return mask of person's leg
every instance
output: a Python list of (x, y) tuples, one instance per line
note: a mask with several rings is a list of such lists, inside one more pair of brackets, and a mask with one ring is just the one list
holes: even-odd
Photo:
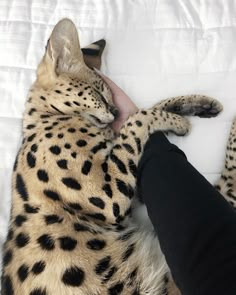
[(228, 204), (222, 196), (187, 160), (183, 152), (169, 142), (161, 131), (153, 134), (147, 144), (139, 166), (139, 187), (143, 200), (147, 207), (150, 218), (158, 235), (162, 250), (176, 282), (183, 294), (191, 295), (220, 294), (235, 294), (236, 290), (235, 270), (236, 266), (236, 215), (233, 208)]

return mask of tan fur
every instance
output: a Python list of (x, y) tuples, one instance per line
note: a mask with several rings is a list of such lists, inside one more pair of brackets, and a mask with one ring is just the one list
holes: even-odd
[[(157, 130), (172, 131), (178, 135), (185, 135), (189, 129), (189, 121), (178, 115), (163, 111), (168, 108), (181, 114), (195, 114), (199, 109), (210, 116), (222, 110), (221, 104), (210, 98), (199, 96), (190, 96), (167, 100), (145, 111), (141, 110), (127, 120), (116, 139), (109, 125), (114, 119), (114, 108), (110, 90), (97, 74), (86, 66), (83, 60), (75, 27), (69, 20), (63, 20), (55, 28), (49, 41), (46, 53), (37, 71), (37, 79), (30, 90), (24, 114), (23, 131), (24, 140), (19, 151), (12, 180), (12, 207), (9, 235), (4, 248), (6, 261), (3, 271), (3, 295), (9, 294), (9, 282), (15, 294), (24, 295), (32, 294), (53, 295), (92, 295), (115, 294), (134, 295), (140, 294), (161, 295), (165, 289), (165, 277), (169, 271), (164, 258), (160, 250), (158, 240), (151, 227), (147, 228), (137, 223), (130, 213), (132, 202), (135, 196), (136, 174), (137, 165), (149, 135)], [(45, 268), (38, 274), (34, 274), (35, 264), (40, 261), (45, 262)], [(71, 271), (69, 278), (64, 273), (72, 267), (77, 267), (76, 280)], [(46, 222), (47, 215), (59, 217), (57, 222), (51, 223)], [(72, 239), (76, 245), (69, 243), (61, 242), (64, 237)], [(103, 258), (107, 261), (99, 271), (99, 263)], [(21, 235), (28, 236), (29, 240), (25, 245)], [(85, 161), (89, 161), (91, 167), (84, 169)], [(20, 224), (19, 215), (28, 219)], [(114, 274), (108, 279), (109, 272), (114, 268)], [(177, 295), (178, 291), (170, 291), (170, 294)], [(92, 239), (99, 241), (91, 246)], [(62, 247), (71, 247), (70, 251)], [(40, 289), (42, 293), (35, 293)]]

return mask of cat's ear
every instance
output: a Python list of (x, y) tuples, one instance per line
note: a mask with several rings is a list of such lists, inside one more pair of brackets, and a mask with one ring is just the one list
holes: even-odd
[(38, 78), (49, 79), (49, 81), (54, 78), (59, 74), (64, 73), (69, 73), (74, 74), (79, 71), (81, 67), (85, 66), (82, 51), (81, 53), (79, 38), (77, 30), (74, 24), (71, 20), (67, 19), (61, 19), (54, 28), (48, 41), (45, 54), (38, 68)]
[(83, 58), (86, 65), (91, 68), (95, 68), (99, 69), (101, 68), (101, 64), (102, 54), (106, 45), (106, 41), (103, 39), (102, 39), (95, 42), (94, 42), (87, 46), (82, 48)]

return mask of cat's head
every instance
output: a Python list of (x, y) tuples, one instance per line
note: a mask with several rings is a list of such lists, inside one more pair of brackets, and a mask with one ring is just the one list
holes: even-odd
[(53, 114), (80, 115), (86, 118), (98, 127), (103, 128), (112, 122), (119, 113), (112, 101), (112, 95), (108, 86), (101, 78), (91, 66), (100, 66), (101, 53), (105, 46), (105, 41), (101, 40), (92, 44), (88, 47), (81, 50), (77, 29), (72, 21), (68, 19), (63, 19), (55, 26), (49, 39), (46, 47), (46, 51), (41, 62), (38, 67), (37, 72), (37, 78), (33, 88), (37, 88), (37, 93), (45, 93), (39, 97), (39, 103), (43, 103), (48, 110), (48, 112)]

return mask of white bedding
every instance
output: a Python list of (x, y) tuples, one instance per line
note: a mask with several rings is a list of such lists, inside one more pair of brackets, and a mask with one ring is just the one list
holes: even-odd
[(35, 77), (35, 70), (38, 63), (43, 54), (46, 42), (53, 27), (57, 21), (64, 17), (69, 17), (75, 22), (81, 35), (81, 45), (86, 45), (93, 41), (102, 38), (107, 39), (107, 46), (104, 53), (102, 70), (127, 92), (139, 107), (148, 107), (161, 99), (172, 96), (196, 93), (209, 95), (217, 98), (224, 104), (224, 111), (219, 117), (212, 119), (191, 118), (192, 126), (192, 132), (188, 137), (180, 138), (170, 136), (171, 140), (184, 150), (192, 164), (212, 183), (216, 180), (223, 166), (224, 158), (224, 152), (231, 122), (236, 112), (236, 0), (78, 0), (0, 0), (0, 193), (0, 247), (5, 237), (10, 207), (11, 174), (15, 156), (21, 140), (21, 122), (27, 91)]

